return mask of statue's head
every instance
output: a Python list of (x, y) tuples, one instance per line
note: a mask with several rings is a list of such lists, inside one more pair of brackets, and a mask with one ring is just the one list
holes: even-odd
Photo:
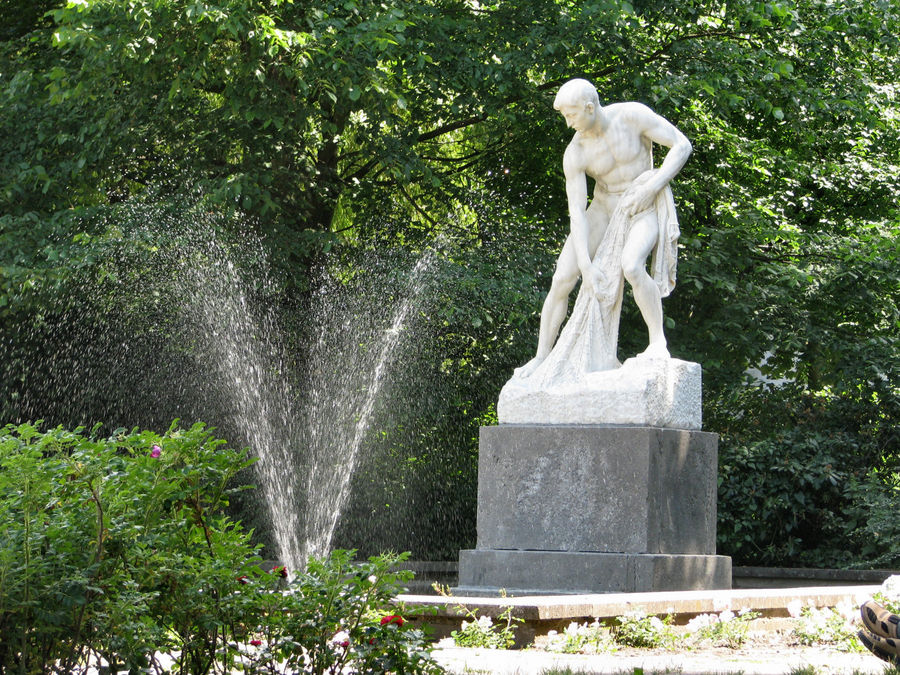
[(564, 106), (584, 106), (591, 103), (598, 110), (600, 106), (599, 97), (596, 88), (588, 81), (580, 78), (570, 80), (561, 86), (554, 100), (554, 109), (561, 111)]
[(599, 97), (596, 89), (589, 81), (582, 79), (574, 79), (567, 82), (560, 88), (554, 101), (554, 108), (562, 114), (568, 126), (579, 131), (589, 128), (593, 125), (600, 110)]

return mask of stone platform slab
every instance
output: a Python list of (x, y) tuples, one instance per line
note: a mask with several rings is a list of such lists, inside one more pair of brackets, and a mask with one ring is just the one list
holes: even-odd
[(461, 621), (467, 619), (466, 611), (476, 611), (479, 616), (498, 617), (511, 606), (513, 616), (524, 620), (516, 635), (518, 647), (523, 647), (552, 630), (563, 631), (572, 621), (591, 622), (595, 619), (607, 622), (631, 612), (642, 612), (648, 615), (672, 616), (677, 624), (683, 624), (699, 614), (746, 609), (760, 613), (762, 617), (789, 617), (788, 604), (798, 601), (802, 606), (833, 607), (844, 602), (856, 606), (881, 590), (881, 585), (854, 585), (792, 588), (713, 590), (666, 592), (563, 595), (536, 595), (516, 597), (499, 597), (495, 595), (479, 597), (467, 597), (423, 595), (400, 595), (395, 600), (404, 605), (404, 616), (436, 628), (438, 638), (448, 636), (452, 630), (459, 630)]
[(402, 594), (396, 600), (407, 605), (409, 616), (427, 616), (436, 611), (438, 616), (465, 618), (465, 613), (458, 608), (478, 609), (478, 614), (496, 618), (509, 607), (513, 608), (514, 615), (529, 621), (560, 621), (610, 619), (632, 612), (640, 611), (648, 615), (672, 615), (680, 624), (699, 614), (720, 612), (729, 609), (736, 612), (744, 607), (768, 617), (789, 617), (788, 604), (798, 600), (802, 606), (833, 607), (841, 603), (857, 605), (883, 589), (879, 584), (864, 585), (758, 589), (739, 589), (630, 593), (552, 595), (535, 595), (515, 597), (501, 597), (497, 595), (470, 597)]
[(731, 558), (723, 556), (703, 555), (643, 554), (498, 550), (465, 550), (460, 552), (460, 568), (459, 585), (452, 591), (457, 595), (486, 595), (503, 591), (512, 596), (540, 593), (590, 593), (672, 591), (700, 589), (727, 589), (731, 587)]

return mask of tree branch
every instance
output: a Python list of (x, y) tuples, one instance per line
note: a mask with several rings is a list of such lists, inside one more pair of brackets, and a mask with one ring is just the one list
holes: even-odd
[(431, 131), (420, 134), (416, 141), (417, 143), (427, 141), (457, 130), (488, 120), (488, 114), (483, 114), (476, 116), (472, 116), (466, 119), (451, 123), (438, 128)]
[(421, 208), (418, 205), (409, 194), (403, 185), (398, 182), (397, 186), (401, 193), (411, 205), (417, 213), (421, 216), (431, 225), (433, 230), (439, 224), (432, 218)]

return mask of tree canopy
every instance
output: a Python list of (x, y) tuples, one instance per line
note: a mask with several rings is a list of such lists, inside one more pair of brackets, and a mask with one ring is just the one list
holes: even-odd
[[(314, 284), (312, 270), (336, 250), (346, 271), (380, 250), (420, 251), (439, 240), (445, 249), (434, 298), (421, 319), (437, 393), (419, 419), (438, 419), (414, 433), (410, 420), (384, 430), (388, 451), (417, 458), (453, 454), (449, 470), (471, 478), (474, 426), (490, 417), (497, 392), (513, 366), (526, 360), (536, 341), (537, 311), (568, 227), (560, 161), (569, 133), (551, 105), (558, 86), (575, 76), (594, 82), (603, 101), (642, 100), (689, 136), (695, 151), (673, 186), (682, 227), (678, 288), (664, 306), (672, 355), (703, 363), (705, 427), (722, 434), (722, 546), (739, 561), (845, 564), (848, 540), (881, 531), (859, 510), (863, 493), (891, 499), (898, 461), (900, 285), (897, 167), (900, 161), (898, 6), (890, 0), (691, 0), (684, 2), (604, 0), (399, 0), (394, 2), (257, 0), (1, 0), (0, 5), (0, 314), (9, 357), (4, 376), (3, 412), (10, 418), (39, 414), (41, 397), (22, 373), (47, 338), (38, 329), (62, 320), (54, 302), (74, 279), (109, 279), (105, 250), (123, 238), (122, 204), (183, 204), (185, 191), (196, 214), (219, 213), (222, 230), (252, 227), (262, 239), (279, 278), (281, 303), (300, 313)], [(633, 303), (626, 303), (620, 350), (633, 354), (646, 336)], [(408, 469), (427, 480), (428, 460)], [(871, 561), (893, 549), (887, 544), (866, 554)], [(84, 419), (108, 418), (101, 405)]]

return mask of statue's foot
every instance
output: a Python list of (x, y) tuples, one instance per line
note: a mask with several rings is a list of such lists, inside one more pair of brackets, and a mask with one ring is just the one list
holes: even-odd
[(656, 342), (651, 344), (644, 351), (638, 354), (636, 358), (645, 359), (667, 359), (671, 358), (665, 342)]
[(519, 378), (527, 378), (540, 366), (544, 359), (543, 357), (538, 357), (536, 356), (524, 365), (514, 370), (514, 377)]

